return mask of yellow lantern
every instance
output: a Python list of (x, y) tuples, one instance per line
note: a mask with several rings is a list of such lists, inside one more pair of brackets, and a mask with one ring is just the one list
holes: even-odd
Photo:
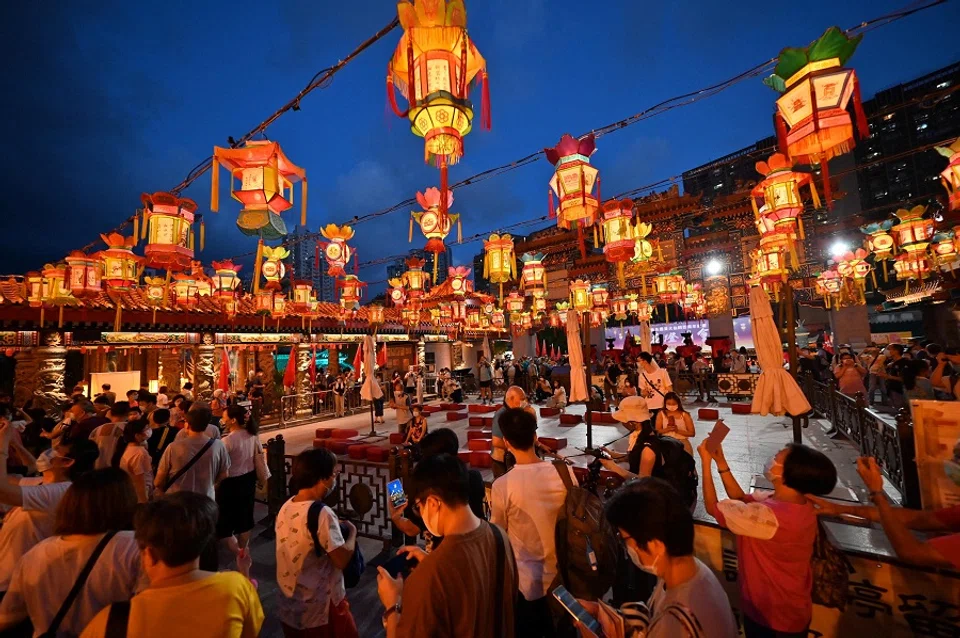
[(536, 291), (546, 291), (547, 285), (546, 270), (542, 263), (544, 256), (542, 253), (524, 253), (521, 258), (523, 265), (521, 274), (520, 287), (527, 295), (531, 295)]
[(909, 253), (921, 253), (927, 251), (934, 233), (934, 220), (923, 217), (926, 211), (926, 206), (918, 205), (909, 210), (899, 209), (895, 214), (900, 223), (893, 226), (892, 230), (898, 246), (900, 250)]
[(232, 260), (227, 259), (220, 261), (213, 261), (212, 264), (215, 273), (212, 279), (213, 287), (212, 296), (223, 304), (227, 300), (235, 300), (237, 296), (237, 290), (240, 285), (240, 280), (237, 275), (242, 266), (238, 264), (233, 264)]
[(192, 260), (194, 255), (192, 228), (197, 207), (196, 202), (191, 199), (178, 197), (170, 193), (158, 192), (152, 194), (144, 193), (140, 196), (144, 207), (144, 224), (143, 233), (147, 241), (144, 251), (147, 267), (175, 271), (187, 268)]
[(336, 286), (340, 291), (340, 300), (342, 306), (355, 309), (359, 306), (359, 302), (362, 295), (362, 288), (367, 285), (358, 279), (355, 275), (347, 275), (336, 282)]
[(935, 257), (937, 266), (942, 268), (951, 270), (955, 269), (955, 263), (960, 255), (957, 248), (957, 240), (956, 231), (952, 230), (945, 230), (934, 235), (932, 239), (933, 245), (933, 250)]
[(626, 294), (625, 297), (627, 304), (627, 314), (637, 314), (640, 305), (639, 298), (638, 294)]
[(484, 259), (484, 269), (483, 276), (491, 283), (499, 284), (501, 301), (503, 297), (503, 283), (507, 282), (516, 277), (517, 270), (513, 238), (508, 234), (501, 234), (493, 233), (484, 243), (485, 254)]
[(603, 204), (601, 216), (601, 232), (604, 242), (604, 253), (607, 261), (616, 264), (620, 286), (625, 289), (624, 272), (624, 264), (633, 258), (636, 247), (635, 230), (632, 222), (634, 202), (628, 198), (623, 200), (611, 200)]
[(27, 302), (30, 307), (38, 308), (42, 308), (43, 304), (43, 278), (40, 272), (33, 271), (27, 273), (25, 277)]
[(942, 183), (948, 194), (948, 205), (950, 211), (956, 211), (960, 210), (960, 138), (948, 147), (935, 147), (938, 152), (949, 160), (948, 166), (940, 173)]
[(505, 307), (507, 311), (511, 316), (516, 315), (523, 311), (524, 305), (524, 298), (515, 291), (511, 291), (505, 300)]
[(174, 299), (177, 306), (188, 310), (196, 308), (198, 301), (198, 287), (197, 282), (192, 274), (178, 273), (174, 275), (173, 291), (175, 296)]
[(464, 297), (471, 288), (471, 283), (468, 277), (472, 269), (465, 266), (448, 267), (448, 279), (450, 283), (453, 294), (458, 297)]
[(775, 231), (799, 234), (800, 239), (804, 238), (801, 216), (804, 209), (804, 203), (799, 189), (809, 184), (814, 207), (819, 209), (821, 205), (811, 174), (793, 171), (791, 160), (781, 153), (774, 153), (766, 162), (762, 161), (756, 164), (756, 170), (766, 177), (751, 191), (751, 201), (755, 215), (760, 218), (763, 209), (763, 216), (771, 222)]
[(405, 261), (408, 268), (402, 276), (402, 281), (407, 287), (407, 297), (411, 300), (417, 299), (425, 293), (425, 285), (429, 280), (429, 276), (421, 270), (427, 261), (415, 257), (411, 257)]
[(133, 254), (132, 249), (136, 240), (132, 237), (124, 237), (118, 233), (109, 234), (101, 234), (101, 238), (108, 247), (107, 249), (98, 253), (104, 265), (103, 274), (103, 279), (109, 290), (117, 292), (124, 292), (130, 289), (139, 279), (138, 275), (139, 265), (143, 262), (143, 258)]
[[(273, 247), (265, 246), (262, 249), (263, 262), (260, 266), (260, 272), (267, 281), (269, 286), (274, 287), (279, 287), (281, 281), (287, 272), (282, 260), (290, 256), (290, 251), (286, 248), (282, 246)], [(254, 290), (257, 290), (259, 286), (255, 276)]]
[(294, 280), (292, 284), (293, 299), (290, 305), (291, 311), (297, 314), (306, 314), (310, 312), (312, 303), (315, 299), (315, 294), (312, 286), (312, 282), (308, 280)]
[(545, 297), (545, 293), (542, 291), (537, 291), (533, 293), (531, 305), (531, 311), (534, 317), (538, 317), (542, 316), (546, 312), (547, 304)]
[(383, 306), (378, 304), (374, 304), (368, 307), (368, 320), (371, 325), (375, 326), (379, 326), (384, 323), (385, 311)]
[(480, 325), (480, 309), (476, 307), (469, 307), (466, 311), (466, 324), (468, 329), (479, 329)]
[(69, 289), (75, 298), (82, 299), (89, 299), (98, 296), (102, 291), (101, 281), (102, 275), (102, 262), (94, 256), (88, 256), (80, 251), (73, 251), (65, 258), (68, 268)]
[[(583, 235), (583, 229), (593, 226), (596, 222), (600, 203), (598, 170), (590, 165), (590, 157), (596, 150), (594, 134), (590, 134), (579, 140), (565, 133), (555, 147), (544, 149), (547, 159), (555, 168), (555, 172), (550, 182), (550, 218), (557, 217), (559, 227), (565, 229), (577, 226), (582, 258), (587, 256)], [(559, 199), (559, 205), (554, 208), (554, 193)], [(596, 185), (597, 195), (593, 194)]]
[(590, 293), (590, 284), (589, 280), (583, 280), (577, 279), (569, 285), (570, 289), (572, 304), (573, 308), (581, 312), (589, 311), (592, 307), (592, 299)]
[(775, 300), (779, 300), (779, 286), (787, 281), (790, 272), (787, 262), (785, 249), (779, 245), (768, 245), (751, 251), (750, 256), (753, 262), (753, 271), (758, 285), (762, 285), (768, 292), (774, 295)]
[(607, 302), (609, 295), (606, 285), (600, 284), (592, 286), (591, 294), (592, 308), (596, 310), (601, 310), (606, 311), (607, 307)]

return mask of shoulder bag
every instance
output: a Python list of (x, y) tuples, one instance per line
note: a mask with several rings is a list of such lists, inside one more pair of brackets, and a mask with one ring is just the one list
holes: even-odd
[(171, 476), (162, 487), (162, 491), (166, 491), (190, 469), (210, 448), (213, 445), (214, 439), (209, 439), (199, 451), (191, 458), (189, 462)]

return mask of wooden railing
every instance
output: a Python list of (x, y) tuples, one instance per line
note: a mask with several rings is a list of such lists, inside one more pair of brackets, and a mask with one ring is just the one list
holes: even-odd
[(815, 413), (828, 421), (842, 434), (856, 444), (861, 454), (875, 457), (887, 478), (901, 494), (902, 504), (907, 507), (917, 508), (921, 507), (919, 484), (915, 455), (912, 419), (908, 409), (901, 409), (892, 423), (880, 414), (869, 408), (863, 393), (858, 393), (852, 397), (840, 392), (833, 381), (825, 382), (818, 381), (809, 375), (805, 375), (801, 380), (801, 386)]

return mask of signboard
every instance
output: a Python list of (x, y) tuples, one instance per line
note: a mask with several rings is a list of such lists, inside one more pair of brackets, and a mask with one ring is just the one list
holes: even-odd
[(927, 401), (915, 400), (910, 402), (913, 419), (914, 438), (922, 505), (923, 509), (937, 509), (960, 505), (960, 421), (960, 403), (948, 401)]
[[(659, 341), (658, 335), (663, 335), (664, 343), (669, 351), (679, 346), (683, 345), (682, 333), (691, 333), (694, 344), (705, 347), (705, 341), (709, 334), (709, 320), (695, 320), (693, 321), (678, 321), (669, 323), (651, 324), (651, 342), (655, 344)], [(627, 336), (640, 337), (640, 326), (628, 326), (626, 327), (605, 328), (605, 339), (614, 339), (613, 349), (622, 349)]]

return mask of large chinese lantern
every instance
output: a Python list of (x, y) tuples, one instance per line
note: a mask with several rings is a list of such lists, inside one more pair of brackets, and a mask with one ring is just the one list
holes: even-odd
[(116, 310), (114, 325), (114, 331), (119, 331), (122, 312), (121, 294), (130, 290), (139, 279), (139, 271), (143, 258), (136, 255), (132, 252), (132, 248), (135, 244), (135, 237), (125, 237), (117, 233), (101, 234), (101, 238), (108, 248), (98, 253), (103, 265), (103, 281), (114, 305)]
[(957, 246), (957, 232), (954, 230), (945, 230), (935, 234), (932, 239), (932, 248), (937, 267), (946, 270), (954, 271), (960, 264), (956, 263), (960, 256)]
[(894, 216), (900, 221), (892, 227), (892, 233), (900, 252), (895, 258), (894, 266), (898, 280), (905, 281), (907, 287), (912, 279), (922, 281), (932, 273), (932, 261), (927, 253), (934, 234), (934, 223), (932, 219), (924, 218), (926, 207), (920, 204), (911, 209), (899, 209)]
[(362, 295), (362, 289), (366, 284), (358, 279), (355, 275), (346, 275), (345, 277), (337, 281), (336, 286), (340, 291), (340, 302), (343, 307), (355, 309), (359, 307), (359, 302)]
[[(51, 305), (59, 308), (58, 328), (63, 326), (63, 307), (67, 305), (73, 305), (77, 300), (73, 297), (67, 284), (67, 267), (63, 264), (46, 264), (42, 271), (42, 290), (41, 295), (44, 306)], [(41, 325), (43, 320), (41, 316)]]
[(406, 300), (406, 292), (404, 286), (403, 278), (392, 278), (388, 280), (389, 288), (387, 294), (394, 307), (399, 308), (403, 307)]
[(502, 234), (493, 233), (484, 243), (484, 270), (483, 275), (490, 283), (499, 284), (501, 302), (503, 297), (503, 284), (515, 278), (517, 274), (517, 269), (513, 238), (508, 234)]
[(402, 279), (407, 288), (407, 298), (411, 300), (417, 299), (425, 294), (425, 286), (429, 279), (429, 275), (422, 271), (425, 260), (415, 257), (411, 257), (405, 261), (408, 270), (403, 273)]
[(280, 286), (280, 282), (286, 274), (286, 268), (282, 260), (290, 256), (290, 251), (286, 248), (282, 246), (273, 247), (267, 246), (263, 246), (259, 252), (257, 264), (257, 271), (254, 276), (254, 293), (258, 292), (259, 288), (259, 275), (262, 275), (266, 280), (268, 286), (278, 290)]
[(542, 262), (545, 256), (540, 253), (524, 253), (521, 258), (523, 265), (521, 273), (520, 287), (528, 296), (537, 291), (545, 292), (547, 288), (546, 270)]
[[(646, 275), (648, 271), (652, 271), (652, 265), (654, 258), (654, 246), (652, 242), (647, 239), (652, 230), (652, 225), (646, 222), (638, 221), (634, 229), (634, 236), (635, 240), (633, 254), (630, 262), (641, 265), (641, 284), (643, 296), (647, 294), (646, 285)], [(659, 241), (656, 246), (659, 252)], [(662, 261), (662, 254), (660, 258)]]
[(320, 229), (322, 236), (330, 241), (328, 243), (318, 242), (315, 251), (315, 268), (319, 267), (319, 252), (322, 247), (325, 259), (328, 265), (327, 274), (332, 277), (339, 277), (346, 274), (344, 268), (353, 256), (354, 252), (346, 242), (354, 237), (354, 231), (349, 225), (339, 226), (332, 223)]
[(799, 188), (809, 185), (814, 207), (820, 209), (820, 201), (811, 174), (793, 171), (792, 164), (786, 156), (780, 153), (774, 153), (766, 162), (762, 161), (756, 164), (756, 170), (766, 177), (751, 191), (751, 201), (755, 215), (769, 220), (774, 231), (790, 233), (796, 232), (802, 240), (804, 235), (801, 217), (804, 208), (804, 204)]
[(624, 270), (624, 264), (634, 256), (636, 244), (633, 222), (633, 212), (634, 202), (629, 199), (608, 201), (603, 206), (601, 216), (601, 226), (604, 245), (603, 251), (608, 262), (616, 264), (620, 286), (625, 289)]
[(468, 277), (472, 269), (465, 266), (448, 267), (448, 279), (453, 294), (458, 297), (464, 297), (467, 292), (470, 292), (471, 287), (471, 283)]
[(306, 226), (307, 188), (305, 170), (295, 165), (286, 157), (278, 143), (264, 140), (250, 141), (240, 148), (214, 148), (212, 174), (211, 211), (219, 211), (219, 165), (231, 172), (231, 196), (243, 205), (237, 220), (237, 226), (245, 235), (258, 236), (262, 239), (278, 239), (287, 235), (287, 228), (280, 214), (294, 206), (293, 184), (303, 181), (300, 225)]
[[(186, 269), (194, 257), (194, 242), (192, 230), (197, 204), (191, 199), (178, 197), (170, 193), (158, 192), (152, 194), (146, 193), (142, 194), (144, 224), (142, 232), (147, 241), (144, 250), (147, 267), (176, 271)], [(201, 251), (204, 235), (201, 231)]]
[(943, 156), (947, 158), (949, 162), (946, 168), (940, 174), (942, 183), (948, 194), (948, 203), (950, 211), (960, 211), (960, 138), (948, 147), (936, 147), (936, 150)]
[(225, 314), (232, 320), (236, 315), (238, 304), (238, 288), (241, 282), (237, 275), (242, 266), (227, 259), (222, 261), (213, 261), (212, 263), (215, 273), (212, 279), (213, 287), (212, 297), (217, 300)]
[(657, 274), (654, 278), (654, 292), (657, 296), (659, 300), (664, 306), (667, 321), (670, 321), (669, 308), (670, 305), (681, 301), (684, 293), (685, 285), (685, 281), (683, 276), (679, 270), (675, 269), (670, 271)]
[(434, 254), (434, 268), (433, 277), (436, 282), (437, 275), (438, 255), (446, 250), (444, 240), (452, 229), (453, 223), (456, 222), (458, 227), (458, 241), (461, 240), (459, 214), (450, 214), (448, 210), (453, 201), (453, 193), (446, 190), (446, 197), (441, 197), (441, 191), (432, 187), (427, 189), (423, 193), (417, 192), (417, 201), (424, 210), (420, 212), (411, 212), (409, 238), (412, 242), (413, 225), (416, 221), (427, 240), (424, 250)]
[(837, 27), (831, 27), (817, 40), (804, 49), (786, 48), (780, 53), (774, 74), (764, 80), (766, 84), (783, 95), (777, 101), (777, 113), (775, 120), (780, 151), (797, 163), (821, 166), (827, 205), (831, 205), (828, 162), (832, 157), (850, 152), (854, 146), (853, 122), (846, 109), (852, 97), (859, 137), (863, 139), (870, 135), (866, 118), (861, 105), (859, 84), (854, 70), (843, 67), (856, 49), (863, 35), (849, 38)]
[[(425, 139), (425, 160), (443, 169), (458, 162), (463, 153), (463, 137), (471, 131), (474, 108), (468, 99), (471, 81), (478, 79), (483, 89), (481, 124), (486, 129), (490, 128), (489, 96), (485, 61), (471, 41), (466, 30), (466, 13), (463, 0), (400, 0), (397, 5), (399, 20), (404, 32), (388, 65), (387, 84), (389, 101), (397, 116), (410, 118), (412, 133)], [(408, 109), (402, 112), (396, 103), (393, 86), (408, 100)]]
[[(892, 258), (896, 244), (894, 239), (890, 232), (894, 225), (894, 220), (890, 219), (880, 222), (874, 222), (860, 227), (861, 232), (867, 235), (864, 244), (867, 250), (874, 254), (874, 264), (882, 264), (883, 272), (885, 280), (887, 279), (887, 273), (886, 262)], [(874, 278), (874, 284), (876, 287), (876, 282)]]
[(512, 291), (506, 298), (504, 302), (504, 307), (511, 317), (511, 321), (523, 311), (525, 302), (524, 297), (515, 291)]
[(865, 298), (866, 276), (871, 273), (873, 268), (866, 260), (868, 254), (866, 250), (859, 248), (857, 250), (843, 254), (839, 259), (837, 266), (837, 272), (851, 284), (852, 293), (849, 295), (854, 305), (863, 305), (867, 302)]
[(572, 307), (579, 312), (586, 312), (590, 310), (593, 304), (590, 292), (590, 284), (589, 280), (583, 280), (577, 279), (569, 284), (570, 294)]
[(815, 283), (817, 292), (823, 297), (826, 308), (839, 310), (843, 306), (844, 296), (844, 286), (842, 276), (835, 270), (827, 270), (819, 274)]
[[(557, 217), (559, 227), (567, 229), (577, 226), (581, 255), (586, 258), (586, 248), (582, 229), (594, 226), (597, 220), (600, 200), (598, 170), (590, 165), (590, 157), (596, 150), (594, 134), (590, 134), (579, 140), (565, 133), (555, 147), (544, 149), (547, 159), (555, 168), (555, 172), (550, 181), (549, 203), (551, 217)], [(559, 199), (559, 203), (555, 208), (554, 201), (554, 193)], [(597, 194), (593, 195), (595, 185)]]
[(73, 296), (79, 299), (88, 299), (98, 296), (102, 291), (101, 283), (103, 264), (97, 256), (88, 256), (80, 251), (73, 251), (65, 259), (68, 269), (68, 286)]

